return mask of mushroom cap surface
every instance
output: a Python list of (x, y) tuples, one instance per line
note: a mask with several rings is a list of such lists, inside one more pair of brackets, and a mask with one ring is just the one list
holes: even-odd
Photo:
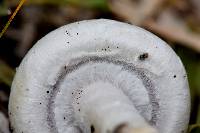
[(123, 93), (128, 97), (134, 106), (145, 120), (151, 125), (156, 127), (160, 133), (181, 133), (186, 130), (189, 118), (190, 108), (190, 97), (188, 83), (186, 73), (180, 59), (170, 47), (161, 39), (149, 32), (136, 26), (112, 20), (102, 19), (96, 20), (88, 20), (77, 22), (63, 26), (51, 32), (37, 42), (24, 58), (17, 70), (12, 86), (9, 103), (10, 120), (14, 133), (39, 133), (37, 132), (46, 133), (53, 132), (62, 133), (66, 132), (71, 133), (90, 132), (90, 121), (87, 121), (86, 114), (82, 113), (77, 110), (80, 105), (80, 110), (88, 110), (87, 104), (75, 105), (71, 94), (75, 92), (78, 97), (78, 91), (86, 86), (97, 81), (101, 81), (108, 82), (118, 88), (122, 89)]

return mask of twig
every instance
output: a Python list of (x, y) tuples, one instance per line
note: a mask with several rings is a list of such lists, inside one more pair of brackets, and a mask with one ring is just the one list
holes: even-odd
[(109, 0), (109, 4), (111, 11), (120, 17), (126, 19), (128, 21), (137, 25), (139, 25), (148, 18), (154, 15), (158, 12), (160, 5), (166, 0), (150, 0), (152, 1), (147, 0), (143, 0), (138, 3), (130, 0)]
[(26, 0), (21, 0), (18, 5), (17, 7), (11, 16), (3, 29), (0, 34), (0, 39), (6, 31), (12, 21), (16, 15), (19, 10), (22, 6)]
[(168, 39), (172, 41), (178, 42), (182, 45), (186, 47), (190, 48), (198, 52), (200, 52), (200, 35), (192, 32), (190, 32), (184, 29), (179, 30), (178, 28), (173, 27), (169, 25), (168, 26), (160, 24), (152, 20), (148, 20), (142, 25), (148, 29), (154, 32), (155, 33), (157, 33), (163, 37)]

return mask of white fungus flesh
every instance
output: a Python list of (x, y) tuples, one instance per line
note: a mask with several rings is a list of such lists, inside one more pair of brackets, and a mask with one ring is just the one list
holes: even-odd
[(9, 110), (11, 126), (14, 133), (114, 133), (119, 133), (122, 129), (130, 133), (183, 133), (187, 128), (190, 110), (190, 98), (187, 79), (185, 70), (179, 58), (171, 48), (163, 41), (154, 35), (147, 31), (138, 27), (124, 23), (118, 22), (113, 20), (99, 19), (78, 22), (66, 25), (53, 31), (38, 41), (25, 57), (17, 70), (12, 86), (9, 104)]

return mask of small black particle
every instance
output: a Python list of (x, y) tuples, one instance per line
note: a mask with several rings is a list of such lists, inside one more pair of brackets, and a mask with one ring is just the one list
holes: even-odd
[(78, 33), (77, 34), (78, 36)]
[(80, 112), (80, 109), (77, 110)]
[(68, 42), (67, 42), (68, 44), (70, 43)]
[(146, 60), (144, 59), (148, 58), (149, 54), (148, 56), (148, 53), (144, 53), (140, 55), (139, 58), (141, 60)]
[(79, 94), (80, 94), (80, 93), (79, 92)]
[(175, 78), (176, 78), (176, 75), (172, 76)]
[(41, 105), (43, 103), (38, 103)]
[(119, 48), (118, 45), (117, 48)]
[(79, 104), (78, 102), (77, 104)]
[(49, 91), (46, 91), (46, 93), (49, 93)]
[(108, 47), (109, 49), (109, 46)]
[(65, 71), (67, 67), (65, 65), (64, 67)]
[(94, 133), (95, 131), (95, 129), (93, 125), (90, 126), (91, 130), (91, 133)]
[(107, 50), (106, 48), (105, 51)]
[(64, 121), (66, 119), (64, 116)]
[(74, 94), (72, 91), (72, 96)]

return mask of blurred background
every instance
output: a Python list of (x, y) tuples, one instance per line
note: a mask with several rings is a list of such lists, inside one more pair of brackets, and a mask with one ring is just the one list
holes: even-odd
[[(5, 128), (7, 125), (6, 120), (8, 116), (8, 102), (11, 84), (16, 69), (19, 65), (22, 59), (29, 49), (35, 44), (37, 40), (56, 28), (69, 23), (81, 20), (100, 18), (105, 18), (117, 20), (140, 26), (152, 32), (167, 42), (176, 52), (182, 60), (185, 66), (188, 76), (190, 87), (192, 102), (192, 106), (190, 124), (188, 131), (188, 133), (200, 133), (200, 0), (26, 0), (26, 1), (13, 20), (11, 24), (3, 36), (0, 40), (0, 113), (0, 128)], [(2, 30), (11, 15), (14, 11), (20, 0), (0, 0), (0, 31)]]

